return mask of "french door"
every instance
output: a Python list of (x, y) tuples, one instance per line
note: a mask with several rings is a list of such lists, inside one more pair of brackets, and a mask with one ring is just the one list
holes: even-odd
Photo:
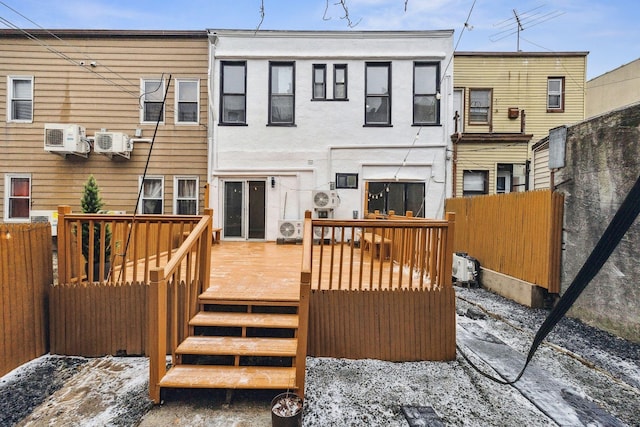
[(224, 214), (223, 235), (225, 238), (238, 239), (254, 239), (265, 240), (265, 230), (266, 202), (265, 198), (266, 180), (226, 180), (224, 183)]

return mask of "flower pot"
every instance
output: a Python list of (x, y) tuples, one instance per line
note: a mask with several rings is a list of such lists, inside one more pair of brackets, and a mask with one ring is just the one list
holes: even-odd
[(271, 402), (271, 407), (272, 427), (301, 427), (302, 425), (303, 400), (295, 393), (288, 392), (277, 395)]

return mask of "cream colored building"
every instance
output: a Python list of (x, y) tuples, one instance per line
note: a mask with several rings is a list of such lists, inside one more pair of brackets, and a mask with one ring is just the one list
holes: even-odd
[(640, 58), (590, 80), (586, 84), (586, 117), (588, 118), (596, 116), (609, 111), (628, 106), (634, 103), (640, 102)]
[[(29, 222), (31, 217), (42, 215), (64, 204), (79, 212), (83, 185), (91, 173), (96, 177), (107, 210), (148, 213), (199, 213), (204, 209), (203, 189), (207, 181), (208, 120), (207, 107), (208, 40), (206, 31), (33, 30), (26, 32), (0, 29), (0, 131), (2, 135), (0, 149), (0, 219), (5, 222)], [(166, 106), (159, 117), (160, 107), (166, 93)], [(149, 161), (144, 186), (141, 178)], [(141, 202), (137, 204), (137, 196), (142, 185)]]
[(492, 194), (533, 189), (536, 183), (530, 181), (531, 145), (548, 134), (549, 129), (583, 120), (585, 112), (585, 87), (587, 52), (559, 52), (551, 53), (529, 52), (454, 52), (454, 133), (452, 137), (453, 144), (454, 174), (453, 192), (455, 197), (479, 194)]

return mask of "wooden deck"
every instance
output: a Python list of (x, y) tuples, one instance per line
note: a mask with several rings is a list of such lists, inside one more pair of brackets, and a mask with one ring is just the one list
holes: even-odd
[[(288, 301), (297, 301), (299, 297), (300, 271), (302, 258), (302, 245), (290, 244), (279, 245), (274, 242), (242, 242), (224, 241), (220, 244), (212, 246), (211, 278), (210, 287), (203, 295), (205, 299), (208, 295), (229, 300), (243, 300), (247, 294), (267, 300)], [(329, 245), (322, 246), (316, 245), (313, 251), (313, 264), (312, 289), (390, 289), (389, 283), (397, 283), (397, 277), (401, 274), (408, 275), (407, 269), (394, 264), (388, 260), (371, 259), (370, 253), (356, 248), (351, 249), (348, 245), (340, 247), (332, 254)], [(410, 286), (403, 287), (417, 289), (419, 286), (419, 278), (414, 276)], [(429, 287), (428, 278), (424, 278), (423, 285)], [(362, 275), (362, 285), (357, 279)], [(405, 284), (410, 283), (405, 276)]]

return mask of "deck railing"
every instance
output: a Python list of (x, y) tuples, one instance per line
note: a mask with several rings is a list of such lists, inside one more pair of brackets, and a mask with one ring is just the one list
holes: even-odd
[(188, 322), (198, 312), (198, 296), (209, 287), (210, 279), (212, 227), (212, 210), (205, 208), (205, 214), (164, 267), (151, 267), (150, 274), (148, 325), (148, 349), (150, 369), (150, 395), (156, 402), (160, 400), (160, 381), (166, 373), (166, 360), (167, 348), (171, 353), (173, 366), (180, 363), (176, 350), (179, 344), (189, 335), (190, 329)]
[(312, 289), (374, 290), (387, 289), (412, 289), (439, 288), (451, 285), (454, 214), (447, 214), (445, 220), (392, 216), (358, 220), (312, 219), (314, 244), (311, 251), (316, 253), (309, 255), (315, 263), (312, 270)]
[[(59, 260), (58, 271), (59, 283), (94, 282), (103, 282), (118, 283), (142, 281), (148, 283), (150, 269), (167, 263), (174, 256), (174, 252), (182, 245), (203, 217), (197, 216), (163, 215), (135, 215), (129, 214), (119, 215), (85, 214), (72, 213), (70, 206), (60, 206), (58, 210), (58, 252)], [(95, 232), (80, 232), (84, 228)]]

